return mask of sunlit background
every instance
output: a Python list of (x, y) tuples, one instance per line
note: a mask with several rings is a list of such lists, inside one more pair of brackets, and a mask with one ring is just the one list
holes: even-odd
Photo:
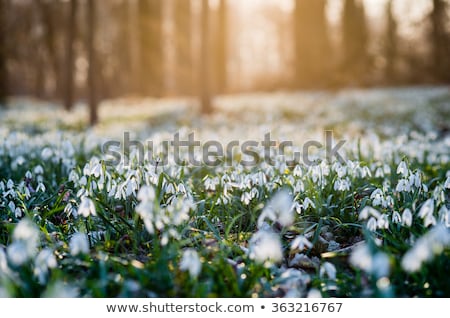
[(121, 97), (134, 97), (201, 96), (203, 108), (209, 110), (212, 96), (233, 93), (256, 91), (338, 89), (352, 87), (390, 86), (449, 83), (450, 77), (449, 4), (447, 0), (219, 0), (115, 0), (107, 1), (85, 0), (1, 0), (0, 96), (32, 96), (61, 103), (69, 110), (76, 101), (89, 100), (93, 105), (103, 100)]

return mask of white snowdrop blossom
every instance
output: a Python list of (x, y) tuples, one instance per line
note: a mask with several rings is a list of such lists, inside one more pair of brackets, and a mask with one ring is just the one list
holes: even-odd
[(74, 256), (81, 254), (88, 254), (90, 250), (88, 238), (86, 234), (78, 232), (78, 233), (73, 234), (71, 238), (69, 243), (70, 253)]
[(450, 189), (450, 176), (448, 176), (444, 184), (444, 188), (449, 189)]
[(200, 258), (196, 250), (192, 249), (186, 249), (183, 253), (181, 261), (179, 267), (181, 271), (188, 271), (191, 277), (196, 279), (199, 275), (201, 271), (202, 265)]
[(373, 232), (377, 230), (378, 225), (377, 221), (374, 217), (370, 217), (366, 225), (366, 227), (369, 231)]
[(409, 172), (408, 168), (405, 162), (403, 161), (401, 161), (397, 167), (396, 173), (399, 174), (400, 174), (404, 177), (407, 177)]
[(380, 167), (378, 167), (375, 172), (375, 177), (378, 178), (383, 178), (384, 176), (384, 172), (382, 168)]
[(41, 153), (41, 158), (45, 161), (49, 160), (53, 155), (53, 151), (48, 147), (47, 147), (43, 149)]
[(401, 264), (403, 269), (408, 272), (415, 272), (421, 269), (422, 264), (431, 260), (433, 256), (441, 253), (445, 247), (450, 245), (450, 233), (449, 229), (442, 224), (438, 224), (425, 234), (417, 240), (412, 248), (406, 252), (402, 259)]
[(443, 204), (438, 213), (439, 215), (439, 222), (443, 224), (444, 226), (449, 227), (450, 227), (450, 212), (445, 205), (444, 206)]
[(283, 256), (282, 249), (281, 241), (278, 235), (273, 232), (269, 230), (260, 230), (251, 237), (249, 244), (249, 254), (250, 258), (255, 260), (256, 262), (263, 263), (267, 261), (272, 262), (277, 262), (281, 261)]
[(334, 184), (334, 190), (337, 191), (349, 191), (350, 187), (350, 181), (347, 177), (346, 179), (336, 179), (335, 183)]
[(8, 258), (14, 265), (19, 266), (23, 264), (29, 260), (35, 257), (39, 243), (39, 231), (36, 225), (31, 221), (27, 219), (22, 219), (16, 226), (13, 232), (13, 243), (7, 247), (7, 252)]
[(375, 206), (380, 206), (382, 204), (383, 200), (383, 193), (381, 189), (377, 189), (373, 191), (370, 197), (371, 200), (372, 198), (372, 205)]
[(381, 213), (377, 210), (372, 207), (368, 206), (366, 206), (360, 211), (358, 219), (361, 220), (365, 220), (369, 218), (370, 215), (376, 219), (378, 219), (381, 217)]
[(402, 216), (402, 225), (408, 227), (410, 227), (412, 225), (413, 217), (411, 210), (408, 208), (407, 208), (403, 211)]
[(285, 190), (281, 190), (275, 194), (275, 196), (271, 199), (263, 210), (258, 219), (257, 223), (259, 228), (263, 224), (264, 220), (268, 219), (274, 222), (278, 222), (282, 226), (289, 226), (293, 223), (294, 219), (293, 208), (293, 202), (292, 198), (289, 193)]
[(350, 256), (349, 260), (352, 265), (363, 270), (363, 271), (370, 272), (372, 268), (372, 255), (367, 244), (363, 243), (355, 247)]
[(383, 214), (377, 221), (377, 227), (380, 229), (388, 229), (389, 227), (389, 223), (388, 216), (387, 214)]
[(423, 219), (427, 217), (428, 215), (432, 215), (434, 211), (434, 201), (433, 199), (429, 199), (423, 203), (418, 213), (418, 216)]
[(402, 218), (399, 212), (398, 211), (394, 211), (392, 215), (392, 223), (397, 224), (398, 224), (402, 222)]
[(373, 255), (365, 242), (355, 247), (350, 256), (350, 263), (354, 266), (361, 269), (366, 272), (372, 274), (378, 278), (384, 277), (388, 275), (390, 270), (390, 262), (389, 258), (386, 254), (382, 252), (378, 252)]
[(337, 271), (335, 267), (332, 263), (328, 262), (325, 262), (321, 265), (320, 270), (320, 277), (322, 278), (326, 276), (331, 280), (336, 280), (336, 275)]
[(305, 248), (309, 249), (313, 247), (313, 245), (305, 236), (301, 235), (298, 235), (291, 243), (291, 250), (297, 250), (295, 249), (304, 250)]
[(54, 268), (57, 266), (57, 262), (53, 252), (50, 248), (46, 248), (42, 250), (41, 250), (37, 256), (35, 260), (34, 269), (34, 274), (38, 279), (41, 284), (45, 284), (44, 283), (47, 277), (49, 269)]
[(313, 201), (307, 197), (306, 197), (303, 202), (303, 206), (304, 210), (306, 210), (310, 207), (312, 207), (314, 210), (316, 207)]
[(84, 217), (88, 217), (90, 215), (96, 216), (96, 209), (94, 203), (89, 197), (85, 196), (83, 196), (82, 198), (81, 196), (81, 201), (79, 206), (78, 209), (78, 214), (84, 216)]
[(176, 195), (173, 196), (169, 204), (163, 207), (159, 206), (159, 203), (155, 202), (155, 193), (153, 187), (149, 186), (143, 186), (138, 193), (138, 198), (140, 202), (136, 207), (136, 211), (143, 221), (146, 229), (150, 234), (154, 234), (157, 231), (162, 231), (161, 245), (167, 245), (169, 237), (179, 238), (179, 234), (175, 227), (189, 220), (189, 212), (194, 206), (194, 202), (190, 196), (177, 197)]
[(409, 179), (400, 179), (396, 187), (396, 191), (399, 192), (409, 192), (413, 189), (412, 188), (408, 180)]

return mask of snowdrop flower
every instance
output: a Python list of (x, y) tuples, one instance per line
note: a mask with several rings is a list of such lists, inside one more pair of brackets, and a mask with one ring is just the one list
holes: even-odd
[(336, 280), (336, 272), (337, 272), (335, 267), (332, 263), (328, 262), (324, 262), (320, 268), (320, 276), (322, 279), (325, 275), (331, 280)]
[(387, 198), (382, 199), (382, 203), (381, 204), (383, 208), (393, 207), (394, 203), (393, 198), (389, 195), (387, 196), (385, 197)]
[(145, 185), (139, 191), (137, 197), (139, 201), (151, 202), (154, 201), (155, 197), (155, 192), (153, 187)]
[(33, 170), (34, 174), (39, 175), (43, 174), (44, 172), (44, 170), (42, 166), (40, 165), (36, 165), (38, 166), (35, 166)]
[(445, 182), (444, 187), (444, 188), (449, 189), (450, 189), (450, 176), (448, 176)]
[(384, 178), (384, 172), (382, 168), (380, 167), (378, 167), (375, 172), (375, 177), (378, 178)]
[(272, 262), (277, 262), (281, 261), (283, 256), (282, 251), (282, 247), (280, 239), (278, 235), (273, 232), (269, 230), (260, 230), (251, 237), (249, 242), (250, 246), (249, 249), (249, 253), (250, 258), (255, 260), (256, 262), (263, 263), (267, 261)]
[(49, 160), (53, 155), (53, 151), (48, 147), (46, 147), (42, 150), (41, 154), (41, 158), (45, 161)]
[(78, 210), (78, 214), (83, 215), (81, 216), (87, 217), (90, 215), (96, 216), (96, 211), (95, 206), (92, 200), (86, 196), (83, 196), (81, 199), (80, 206), (79, 204)]
[(397, 174), (401, 174), (403, 177), (407, 177), (409, 172), (409, 171), (405, 162), (403, 161), (401, 161), (398, 166), (396, 172)]
[(352, 265), (363, 270), (367, 272), (370, 272), (372, 268), (372, 256), (368, 246), (364, 243), (361, 244), (355, 247), (350, 256), (349, 260)]
[(294, 216), (292, 208), (293, 206), (293, 202), (292, 198), (286, 190), (281, 190), (271, 199), (262, 212), (258, 219), (258, 227), (260, 227), (266, 218), (274, 222), (278, 222), (282, 226), (290, 226), (294, 220)]
[(293, 175), (296, 177), (302, 177), (303, 174), (301, 166), (297, 164), (294, 169), (293, 171)]
[(243, 192), (241, 196), (241, 201), (244, 205), (248, 205), (250, 202), (252, 198), (251, 197), (250, 193), (246, 192)]
[(78, 233), (73, 234), (71, 238), (69, 243), (70, 253), (74, 256), (81, 254), (88, 254), (90, 250), (88, 238), (86, 234), (78, 232)]
[(368, 230), (373, 232), (377, 230), (377, 226), (378, 226), (377, 220), (373, 217), (370, 217), (366, 225), (366, 227)]
[(339, 166), (341, 167), (337, 167), (336, 170), (338, 177), (338, 178), (342, 179), (347, 173), (347, 169), (346, 166)]
[(13, 235), (13, 243), (7, 247), (7, 254), (9, 259), (14, 265), (19, 266), (23, 264), (34, 257), (37, 252), (37, 248), (39, 244), (39, 231), (36, 226), (33, 222), (27, 219), (24, 219), (19, 222), (14, 230)]
[(382, 252), (378, 252), (373, 256), (367, 244), (363, 243), (354, 249), (350, 256), (350, 263), (354, 266), (361, 269), (366, 272), (374, 275), (378, 278), (384, 277), (388, 275), (390, 270), (390, 262), (389, 258), (386, 254)]
[(303, 206), (304, 210), (306, 210), (311, 206), (314, 210), (316, 207), (313, 201), (307, 197), (306, 197), (303, 202)]
[(313, 288), (311, 289), (310, 289), (307, 295), (307, 298), (322, 298), (322, 294), (321, 293), (318, 289), (314, 288)]
[(439, 221), (447, 227), (450, 227), (450, 210), (447, 209), (445, 205), (444, 206), (443, 204), (438, 213), (439, 215)]
[(413, 217), (411, 210), (408, 208), (407, 208), (403, 211), (402, 216), (402, 225), (405, 226), (410, 227), (412, 225)]
[(44, 284), (48, 274), (48, 270), (51, 268), (55, 268), (57, 266), (57, 262), (52, 250), (47, 248), (44, 248), (38, 255), (35, 260), (34, 270), (34, 274), (38, 279), (41, 284)]
[(410, 192), (411, 190), (411, 186), (408, 180), (406, 179), (400, 179), (396, 187), (396, 191), (399, 192)]
[(294, 194), (296, 194), (301, 193), (305, 191), (304, 184), (301, 180), (297, 180), (297, 181), (294, 186), (293, 188)]
[(431, 214), (427, 214), (425, 217), (424, 222), (424, 226), (427, 227), (436, 225), (437, 222), (435, 216)]
[(208, 177), (204, 180), (204, 184), (205, 190), (210, 191), (215, 191), (216, 189), (216, 185), (220, 182), (218, 182), (219, 180), (215, 178), (212, 178)]
[(397, 224), (402, 222), (402, 218), (399, 212), (398, 211), (394, 211), (392, 215), (392, 223)]
[(387, 229), (389, 228), (389, 224), (388, 217), (386, 214), (383, 214), (377, 221), (377, 227), (380, 229)]
[(305, 236), (301, 235), (298, 235), (291, 243), (291, 250), (293, 250), (298, 249), (302, 251), (303, 250), (306, 248), (310, 249), (311, 247), (312, 249), (313, 245)]
[(37, 188), (36, 186), (36, 190), (35, 191), (37, 192), (42, 191), (40, 192), (45, 193), (46, 189), (45, 185), (41, 182), (39, 182)]
[(364, 220), (368, 219), (369, 216), (373, 216), (376, 219), (380, 218), (381, 215), (379, 211), (378, 211), (372, 207), (368, 206), (365, 206), (361, 211), (358, 218), (360, 220)]
[(337, 191), (348, 191), (350, 188), (350, 183), (348, 179), (348, 178), (346, 179), (337, 179), (334, 184), (334, 190)]
[(14, 201), (10, 201), (8, 204), (8, 206), (11, 212), (15, 212), (16, 207)]
[(404, 270), (408, 272), (415, 272), (419, 270), (424, 262), (430, 261), (433, 257), (433, 256), (441, 253), (445, 246), (450, 246), (450, 233), (446, 227), (441, 224), (434, 227), (428, 232), (417, 240), (413, 247), (409, 250), (406, 253), (402, 258), (401, 265)]
[(418, 216), (423, 219), (425, 219), (433, 214), (434, 210), (434, 201), (433, 199), (429, 199), (423, 203), (418, 213)]
[(202, 265), (201, 261), (196, 250), (192, 249), (186, 249), (183, 253), (182, 258), (180, 264), (180, 270), (183, 271), (188, 271), (191, 277), (193, 278), (197, 278), (201, 271)]
[(372, 205), (375, 206), (380, 206), (382, 204), (383, 198), (383, 193), (381, 189), (377, 189), (373, 191), (370, 197), (372, 200)]

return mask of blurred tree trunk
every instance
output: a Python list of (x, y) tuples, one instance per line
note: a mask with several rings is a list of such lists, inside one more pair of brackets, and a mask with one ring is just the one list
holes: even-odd
[(201, 41), (200, 64), (200, 87), (201, 109), (202, 113), (207, 114), (212, 112), (211, 100), (210, 89), (210, 78), (209, 39), (209, 4), (208, 0), (202, 0), (201, 15)]
[(296, 80), (298, 87), (309, 88), (319, 85), (323, 86), (328, 78), (331, 65), (332, 56), (330, 56), (330, 43), (328, 33), (326, 15), (325, 11), (326, 5), (326, 0), (295, 0), (294, 19), (295, 66)]
[(55, 85), (55, 90), (53, 93), (53, 97), (59, 98), (62, 96), (61, 91), (61, 73), (59, 61), (56, 44), (56, 37), (55, 32), (53, 2), (49, 1), (40, 0), (36, 2), (39, 13), (40, 13), (41, 21), (44, 31), (44, 40), (46, 49), (48, 53), (48, 57), (52, 68)]
[(360, 85), (366, 83), (368, 78), (368, 74), (370, 70), (369, 64), (368, 45), (368, 31), (367, 24), (363, 2), (360, 0), (345, 0), (344, 4), (342, 20), (342, 32), (343, 60), (341, 72), (344, 76), (344, 81), (348, 83)]
[(138, 4), (139, 12), (139, 22), (140, 28), (139, 32), (140, 50), (140, 75), (141, 93), (145, 95), (161, 96), (163, 92), (163, 66), (162, 27), (163, 20), (162, 15), (163, 1), (159, 0), (139, 0)]
[(389, 83), (395, 83), (397, 79), (396, 68), (395, 70), (397, 59), (398, 50), (397, 23), (393, 14), (392, 7), (393, 1), (389, 0), (386, 5), (386, 9), (385, 13), (386, 17), (386, 23), (385, 46), (385, 56), (386, 60), (385, 75), (385, 80)]
[(65, 73), (65, 82), (64, 101), (65, 109), (69, 111), (73, 108), (74, 92), (74, 45), (76, 33), (76, 16), (78, 4), (78, 0), (70, 0), (69, 16), (67, 22), (67, 34), (65, 52), (66, 50)]
[(87, 39), (88, 61), (89, 65), (88, 72), (88, 91), (89, 113), (89, 120), (91, 126), (95, 125), (98, 121), (97, 106), (98, 102), (97, 97), (96, 77), (98, 72), (97, 67), (95, 48), (96, 18), (96, 5), (95, 0), (88, 0), (87, 25)]
[(193, 61), (192, 54), (192, 29), (191, 25), (192, 21), (191, 2), (190, 0), (175, 0), (174, 5), (175, 29), (176, 31), (175, 36), (176, 68), (175, 72), (177, 92), (184, 95), (191, 95), (193, 92), (192, 81), (193, 83), (193, 70), (192, 65)]
[(449, 3), (445, 0), (433, 0), (433, 9), (430, 14), (431, 26), (431, 32), (430, 36), (431, 44), (431, 50), (432, 72), (436, 80), (448, 83), (450, 82), (450, 34), (447, 28), (447, 24), (449, 20), (448, 11)]
[(127, 1), (120, 1), (115, 8), (115, 19), (119, 28), (115, 43), (115, 48), (118, 53), (118, 66), (115, 72), (118, 78), (118, 84), (117, 82), (118, 89), (113, 93), (118, 94), (129, 94), (133, 89), (133, 78), (136, 76), (133, 73), (131, 56), (132, 38), (130, 27), (130, 1), (126, 0)]
[(215, 67), (216, 69), (216, 77), (217, 93), (222, 93), (226, 92), (227, 78), (227, 9), (228, 11), (226, 0), (220, 0), (218, 10), (218, 16), (217, 35), (216, 40), (217, 42), (215, 55), (216, 59)]
[(6, 11), (6, 0), (0, 0), (0, 108), (6, 104), (6, 99), (8, 92), (8, 77), (6, 63), (7, 56), (6, 47), (6, 19), (5, 15)]

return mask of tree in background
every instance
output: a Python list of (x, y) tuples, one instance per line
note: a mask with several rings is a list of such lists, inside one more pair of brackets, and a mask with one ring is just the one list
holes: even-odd
[(76, 18), (77, 14), (78, 0), (70, 0), (69, 16), (67, 20), (66, 32), (67, 32), (66, 38), (65, 57), (65, 78), (64, 101), (65, 109), (69, 111), (73, 108), (74, 96), (74, 45), (76, 34)]
[(209, 34), (209, 4), (208, 0), (202, 0), (201, 15), (201, 36), (200, 69), (200, 89), (201, 109), (202, 113), (206, 114), (211, 113), (212, 109), (211, 103), (210, 80), (210, 69)]
[(227, 0), (220, 0), (219, 3), (217, 15), (217, 24), (215, 40), (214, 52), (215, 64), (214, 62), (215, 70), (215, 85), (216, 83), (215, 91), (218, 93), (222, 93), (226, 92), (227, 80), (227, 42), (228, 37), (227, 32), (228, 25), (227, 24)]
[(139, 14), (139, 23), (140, 27), (139, 31), (140, 63), (140, 79), (141, 93), (145, 96), (161, 96), (163, 92), (163, 74), (163, 64), (162, 25), (163, 20), (162, 15), (163, 1), (159, 0), (139, 0), (138, 4)]
[(294, 32), (296, 76), (297, 87), (307, 88), (324, 85), (329, 76), (331, 56), (330, 51), (330, 44), (328, 34), (326, 17), (325, 12), (326, 0), (296, 0), (294, 11)]
[(37, 9), (43, 29), (43, 42), (42, 46), (44, 47), (47, 54), (49, 64), (53, 79), (54, 87), (54, 91), (50, 93), (50, 96), (58, 98), (62, 97), (61, 87), (62, 79), (61, 80), (62, 74), (60, 64), (60, 57), (58, 53), (57, 36), (57, 25), (55, 25), (55, 16), (56, 10), (54, 1), (37, 0), (36, 3)]
[(449, 20), (448, 11), (449, 6), (447, 0), (433, 0), (433, 8), (430, 14), (431, 30), (430, 29), (431, 50), (432, 72), (436, 80), (446, 82), (450, 82), (450, 35), (447, 26)]
[(385, 81), (389, 83), (394, 83), (397, 81), (396, 64), (398, 56), (398, 47), (397, 22), (393, 14), (393, 8), (392, 10), (393, 1), (389, 0), (386, 4), (385, 14), (386, 18), (386, 27), (384, 48), (384, 52), (386, 61), (385, 72)]
[(86, 17), (87, 17), (87, 41), (88, 61), (89, 65), (88, 72), (88, 92), (89, 114), (89, 119), (90, 125), (94, 125), (98, 122), (97, 105), (98, 103), (97, 96), (96, 77), (98, 72), (97, 65), (95, 48), (96, 38), (96, 5), (95, 0), (88, 0), (87, 5), (88, 5), (87, 10), (88, 9)]
[(6, 0), (0, 0), (0, 107), (4, 106), (6, 102), (7, 92), (8, 88), (7, 87), (8, 79), (7, 81), (8, 73), (7, 75), (6, 60), (7, 56), (6, 47), (6, 21), (5, 17), (6, 7)]
[(191, 95), (193, 92), (193, 70), (192, 63), (193, 65), (192, 48), (192, 19), (191, 0), (174, 0), (174, 12), (175, 34), (175, 50), (176, 58), (175, 81), (176, 89), (179, 94), (186, 95)]
[(344, 83), (363, 85), (367, 82), (370, 69), (370, 61), (368, 51), (368, 41), (369, 37), (365, 13), (363, 2), (359, 0), (345, 0), (342, 15), (342, 38), (343, 60), (341, 67), (341, 72), (340, 76), (343, 76)]

